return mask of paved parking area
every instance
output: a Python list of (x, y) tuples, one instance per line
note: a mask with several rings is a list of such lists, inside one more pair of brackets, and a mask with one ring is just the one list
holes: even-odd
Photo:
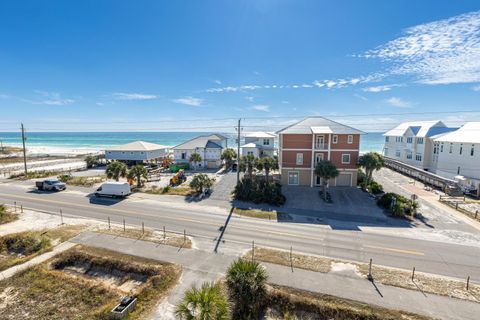
[(212, 193), (208, 199), (217, 200), (230, 201), (232, 197), (231, 193), (234, 189), (236, 184), (237, 174), (236, 172), (229, 172), (218, 176), (219, 177), (218, 181), (213, 187)]
[(350, 187), (330, 187), (329, 191), (332, 197), (333, 203), (326, 203), (321, 197), (319, 193), (321, 189), (299, 186), (283, 186), (282, 191), (287, 199), (284, 207), (298, 209), (333, 213), (371, 217), (385, 219), (383, 212), (376, 204), (375, 200), (371, 198), (368, 194), (359, 189)]

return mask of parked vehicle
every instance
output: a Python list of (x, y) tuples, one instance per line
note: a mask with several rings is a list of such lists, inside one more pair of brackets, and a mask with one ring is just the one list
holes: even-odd
[(61, 191), (66, 189), (66, 184), (62, 182), (57, 179), (48, 179), (46, 180), (41, 181), (37, 181), (36, 180), (35, 185), (38, 189), (39, 190), (52, 191)]
[(125, 197), (131, 194), (131, 188), (129, 184), (128, 183), (116, 182), (105, 182), (96, 190), (95, 195), (95, 196), (99, 197), (103, 196), (106, 197), (110, 197), (114, 198), (119, 197)]

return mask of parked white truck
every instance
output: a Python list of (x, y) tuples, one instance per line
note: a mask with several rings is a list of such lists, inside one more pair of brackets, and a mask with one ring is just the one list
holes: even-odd
[(61, 191), (66, 189), (66, 184), (62, 182), (57, 179), (48, 179), (46, 180), (41, 181), (37, 181), (36, 180), (35, 185), (38, 189), (39, 190), (52, 191)]
[(95, 195), (95, 196), (100, 197), (110, 197), (114, 198), (119, 197), (125, 197), (131, 194), (131, 188), (129, 184), (128, 183), (116, 182), (105, 182), (96, 190)]

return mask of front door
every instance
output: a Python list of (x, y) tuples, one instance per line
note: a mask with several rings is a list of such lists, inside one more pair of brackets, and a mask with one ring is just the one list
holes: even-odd
[(315, 183), (316, 186), (321, 186), (322, 184), (322, 180), (320, 176), (316, 176)]

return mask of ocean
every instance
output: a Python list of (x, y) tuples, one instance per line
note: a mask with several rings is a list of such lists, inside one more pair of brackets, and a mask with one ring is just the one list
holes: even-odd
[[(200, 135), (209, 134), (205, 132), (29, 132), (27, 135), (27, 146), (36, 147), (50, 147), (74, 149), (97, 149), (101, 150), (105, 148), (130, 142), (139, 140), (169, 146), (174, 146)], [(381, 132), (372, 132), (366, 134), (361, 137), (361, 142), (360, 151), (365, 152), (372, 151), (381, 152), (383, 148), (384, 139)], [(21, 133), (17, 132), (0, 132), (0, 141), (6, 146), (22, 146)], [(224, 134), (229, 137), (228, 146), (235, 146), (235, 140), (234, 134)]]

